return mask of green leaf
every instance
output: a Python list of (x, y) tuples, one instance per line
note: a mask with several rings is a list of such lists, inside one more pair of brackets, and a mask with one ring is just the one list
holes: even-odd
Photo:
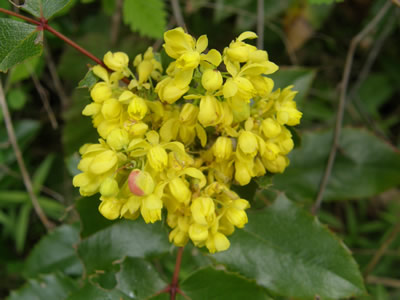
[(17, 252), (21, 253), (24, 248), (29, 222), (30, 215), (32, 208), (32, 207), (31, 203), (28, 203), (21, 207), (17, 221), (15, 230), (15, 234), (16, 248)]
[[(375, 195), (400, 184), (400, 153), (368, 131), (354, 128), (345, 128), (342, 132), (338, 151), (332, 173), (324, 195), (324, 200), (339, 200), (369, 197)], [(327, 130), (322, 132), (307, 132), (303, 134), (302, 147), (294, 150), (289, 156), (291, 161), (289, 166), (283, 174), (275, 175), (273, 179), (274, 188), (287, 192), (288, 196), (299, 201), (312, 201), (316, 196), (332, 143), (332, 132)]]
[(73, 292), (66, 300), (122, 300), (120, 299), (127, 300), (131, 298), (129, 297), (117, 290), (107, 290), (101, 289), (101, 288), (91, 284), (87, 283), (85, 286), (77, 291)]
[(78, 87), (79, 88), (86, 88), (90, 89), (98, 82), (99, 78), (95, 75), (91, 69), (86, 73), (86, 74), (84, 78), (79, 82)]
[(38, 33), (36, 26), (9, 19), (0, 18), (0, 35), (2, 41), (0, 45), (0, 72), (6, 72), (10, 68), (20, 63), (29, 58), (40, 55), (42, 51), (41, 37), (40, 32)]
[(134, 1), (124, 1), (123, 10), (123, 19), (125, 24), (129, 25), (132, 31), (138, 31), (141, 35), (148, 36), (154, 38), (161, 38), (166, 27), (166, 14), (164, 8), (164, 4), (162, 0), (136, 0)]
[(54, 154), (49, 154), (41, 163), (40, 165), (36, 170), (33, 176), (32, 184), (33, 186), (33, 190), (35, 194), (38, 194), (44, 183), (49, 174), (52, 165), (54, 160), (55, 156)]
[(74, 246), (79, 242), (79, 222), (71, 225), (63, 225), (57, 228), (41, 239), (35, 246), (29, 255), (25, 262), (24, 275), (27, 277), (35, 277), (40, 274), (61, 271), (65, 274), (79, 276), (82, 272), (82, 265), (78, 257)]
[(264, 210), (249, 214), (249, 222), (243, 229), (234, 233), (231, 238), (231, 246), (227, 251), (213, 255), (217, 262), (225, 264), (229, 270), (237, 271), (248, 278), (256, 280), (259, 285), (263, 286), (275, 294), (302, 300), (314, 300), (317, 294), (323, 299), (338, 299), (361, 295), (365, 293), (362, 277), (354, 260), (345, 246), (333, 233), (319, 223), (317, 219), (290, 201), (282, 193), (273, 205)]
[[(240, 300), (244, 299), (263, 300), (271, 299), (267, 294), (265, 290), (256, 284), (256, 282), (249, 280), (239, 275), (222, 270), (217, 270), (212, 267), (206, 267), (208, 268), (201, 269), (193, 273), (180, 284), (180, 287), (185, 294), (192, 300), (201, 300), (205, 299), (210, 300)], [(184, 299), (183, 297), (179, 297), (179, 299)]]
[(127, 256), (138, 257), (149, 257), (167, 252), (170, 247), (167, 237), (167, 233), (160, 222), (153, 224), (146, 224), (141, 220), (122, 220), (90, 236), (82, 241), (78, 248), (78, 253), (84, 263), (87, 274), (91, 274), (97, 270), (108, 270), (112, 263)]
[(284, 88), (290, 85), (294, 85), (293, 90), (298, 91), (298, 93), (295, 98), (295, 101), (300, 104), (300, 108), (303, 103), (308, 92), (314, 79), (316, 73), (315, 70), (299, 67), (285, 67), (280, 69), (275, 73), (269, 76), (274, 80), (275, 86), (274, 84), (274, 89), (280, 88)]
[(155, 294), (166, 287), (167, 283), (161, 278), (159, 274), (156, 270), (150, 263), (145, 260), (131, 257), (127, 257), (121, 265), (121, 269), (117, 276), (118, 285), (118, 289), (130, 297), (136, 299), (147, 299), (151, 296)]
[(61, 10), (66, 6), (67, 6), (70, 1), (71, 0), (56, 0), (58, 1), (50, 0), (25, 0), (25, 4), (20, 7), (24, 10), (39, 18), (44, 17), (45, 19), (49, 19), (51, 17), (56, 13)]
[(94, 233), (114, 224), (115, 222), (111, 221), (103, 217), (98, 210), (99, 202), (99, 197), (96, 195), (89, 197), (83, 197), (77, 200), (76, 204), (76, 208), (80, 216), (81, 222), (81, 237), (84, 238), (94, 234)]
[(77, 283), (68, 277), (62, 274), (56, 273), (58, 274), (51, 274), (39, 277), (38, 279), (32, 279), (20, 289), (11, 293), (7, 300), (38, 300), (47, 299), (62, 300), (66, 298), (69, 294), (71, 292), (77, 289)]

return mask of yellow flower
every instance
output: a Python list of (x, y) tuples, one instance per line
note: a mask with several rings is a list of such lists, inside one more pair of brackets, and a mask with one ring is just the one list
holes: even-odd
[(111, 200), (102, 201), (99, 207), (99, 212), (106, 218), (110, 220), (114, 220), (118, 218), (120, 216), (120, 212), (122, 203), (119, 201), (115, 199), (111, 199)]
[(128, 106), (128, 113), (131, 118), (138, 121), (138, 120), (142, 120), (146, 114), (148, 110), (148, 108), (144, 99), (139, 97), (134, 97), (130, 102)]
[(213, 146), (213, 152), (215, 157), (220, 161), (225, 160), (229, 160), (232, 154), (233, 150), (232, 140), (230, 138), (221, 136), (219, 137), (218, 137), (214, 145)]
[(120, 72), (125, 76), (126, 76), (130, 75), (130, 71), (128, 69), (129, 58), (128, 55), (122, 52), (117, 52), (113, 53), (109, 50), (104, 56), (103, 60), (104, 60), (105, 65), (109, 68), (114, 71)]
[(107, 178), (106, 178), (100, 186), (100, 194), (105, 197), (112, 197), (117, 195), (119, 191), (118, 182), (114, 179), (109, 177)]
[(216, 233), (212, 235), (208, 238), (206, 242), (206, 246), (210, 252), (211, 253), (219, 252), (227, 250), (230, 246), (230, 243), (228, 239), (225, 235), (220, 232), (216, 232)]
[(216, 97), (210, 95), (206, 95), (201, 98), (200, 103), (198, 119), (201, 124), (205, 127), (210, 126), (214, 126), (219, 123), (220, 119), (221, 119), (222, 113), (221, 109), (222, 109), (220, 102), (218, 101)]
[(194, 199), (191, 205), (191, 210), (193, 218), (195, 222), (201, 225), (208, 225), (212, 223), (214, 221), (215, 217), (215, 209), (214, 202), (212, 198), (206, 197), (200, 197), (195, 199)]
[(203, 74), (202, 77), (201, 81), (204, 88), (208, 91), (214, 91), (219, 89), (222, 85), (223, 81), (221, 73), (217, 70), (210, 69), (206, 69)]

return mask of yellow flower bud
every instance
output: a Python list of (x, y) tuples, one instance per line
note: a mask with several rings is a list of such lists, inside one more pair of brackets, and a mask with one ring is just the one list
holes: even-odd
[(251, 156), (255, 156), (257, 153), (258, 147), (258, 143), (255, 134), (249, 131), (245, 130), (240, 133), (238, 140), (238, 146), (242, 152), (246, 154)]
[(198, 117), (199, 122), (205, 127), (210, 126), (216, 125), (219, 121), (221, 117), (221, 107), (218, 101), (214, 96), (206, 95), (205, 96), (201, 98), (200, 105), (200, 109)]
[(164, 102), (171, 104), (175, 102), (179, 99), (189, 90), (188, 86), (184, 88), (180, 88), (174, 83), (172, 77), (168, 77), (158, 83), (155, 90), (158, 94), (159, 98)]
[(292, 101), (288, 101), (281, 106), (277, 109), (277, 121), (282, 125), (286, 124), (290, 126), (294, 126), (299, 124), (302, 116), (301, 112), (297, 110), (296, 106), (296, 102)]
[(110, 197), (115, 196), (118, 194), (119, 190), (118, 184), (116, 180), (112, 178), (108, 177), (109, 178), (106, 178), (100, 186), (100, 194), (105, 197)]
[(239, 62), (243, 62), (247, 61), (249, 56), (249, 52), (248, 48), (244, 45), (239, 45), (241, 44), (236, 45), (234, 44), (229, 48), (228, 48), (226, 53), (231, 60)]
[(207, 225), (213, 221), (215, 217), (215, 208), (213, 199), (208, 197), (200, 197), (193, 200), (191, 207), (192, 216), (195, 222), (202, 225)]
[(132, 135), (136, 137), (137, 136), (142, 136), (146, 133), (148, 129), (148, 125), (145, 123), (139, 122), (141, 123), (136, 123), (131, 126), (130, 125), (130, 130), (129, 130)]
[(126, 68), (128, 67), (129, 59), (128, 55), (122, 52), (117, 52), (113, 53), (109, 50), (105, 55), (103, 59), (106, 66), (110, 69), (114, 71), (122, 71)]
[(213, 253), (227, 250), (230, 246), (230, 242), (229, 241), (225, 235), (219, 232), (216, 232), (216, 233), (210, 236), (209, 237), (206, 242), (206, 246), (210, 252), (211, 253)]
[(280, 153), (280, 151), (279, 146), (272, 142), (269, 142), (265, 143), (265, 151), (262, 156), (266, 159), (271, 161), (276, 159), (278, 154)]
[(269, 138), (273, 138), (279, 135), (281, 131), (281, 126), (278, 122), (271, 118), (266, 118), (268, 119), (263, 120), (261, 124), (261, 130), (265, 137)]
[(90, 171), (94, 174), (102, 174), (108, 171), (112, 168), (116, 166), (118, 160), (117, 156), (115, 152), (111, 150), (106, 150), (95, 156), (91, 164), (90, 165)]
[(111, 131), (107, 136), (107, 144), (112, 148), (115, 150), (119, 150), (127, 146), (129, 142), (129, 137), (128, 133), (124, 130), (119, 128), (116, 128)]
[(146, 114), (148, 110), (145, 100), (139, 97), (135, 97), (129, 104), (128, 109), (128, 113), (130, 117), (137, 121), (143, 119)]
[(276, 159), (274, 160), (265, 160), (263, 157), (263, 163), (266, 169), (271, 172), (274, 173), (282, 173), (289, 164), (289, 162), (288, 158), (282, 155), (278, 155)]
[(161, 146), (157, 145), (150, 149), (147, 155), (148, 160), (152, 168), (157, 171), (162, 171), (168, 164), (168, 155), (166, 151)]
[(222, 233), (227, 236), (232, 234), (233, 233), (235, 229), (233, 224), (224, 216), (219, 220), (219, 223), (218, 230)]
[(199, 110), (198, 107), (190, 103), (185, 103), (187, 104), (184, 104), (180, 113), (179, 118), (182, 123), (188, 125), (192, 125), (196, 123)]
[(104, 102), (101, 110), (103, 115), (106, 120), (118, 118), (117, 117), (120, 115), (122, 107), (119, 101), (113, 98), (112, 98), (105, 101)]
[(83, 111), (82, 112), (83, 115), (87, 116), (91, 116), (95, 115), (99, 113), (101, 109), (101, 105), (98, 103), (91, 103), (87, 105), (86, 105)]
[(148, 172), (139, 170), (140, 169), (134, 169), (130, 174), (128, 178), (128, 184), (130, 191), (134, 194), (138, 196), (146, 196), (152, 193), (153, 193), (155, 185), (152, 177)]
[(151, 61), (147, 60), (143, 60), (138, 66), (137, 69), (139, 77), (139, 83), (143, 83), (143, 82), (147, 81), (150, 76), (151, 72), (153, 71), (154, 67)]
[(91, 179), (89, 175), (86, 173), (79, 173), (73, 177), (73, 186), (75, 187), (79, 187), (89, 185), (91, 183)]
[(141, 213), (146, 223), (153, 223), (159, 220), (161, 220), (161, 212), (163, 205), (162, 200), (155, 195), (151, 194), (143, 200), (141, 208)]
[(181, 231), (179, 228), (176, 228), (172, 230), (169, 235), (169, 241), (174, 243), (177, 247), (182, 247), (186, 245), (188, 241), (188, 233), (186, 232)]
[(208, 91), (214, 91), (220, 89), (222, 85), (223, 81), (221, 73), (217, 70), (210, 69), (206, 69), (203, 74), (202, 77), (201, 82), (204, 88)]
[(138, 97), (135, 94), (130, 91), (126, 90), (122, 92), (118, 99), (121, 103), (125, 104), (129, 104), (133, 99), (133, 98)]
[(187, 203), (189, 202), (191, 197), (191, 193), (187, 185), (182, 178), (177, 177), (171, 180), (168, 185), (172, 195), (180, 202), (183, 203)]
[(200, 61), (200, 55), (198, 52), (194, 51), (189, 51), (191, 52), (187, 52), (180, 56), (176, 61), (176, 67), (177, 67), (184, 70), (193, 69), (194, 69), (199, 65)]
[(219, 137), (218, 137), (214, 145), (213, 146), (213, 153), (217, 160), (227, 160), (231, 157), (232, 153), (232, 147), (233, 149), (232, 141), (230, 138), (221, 136)]
[(247, 214), (242, 210), (235, 207), (230, 207), (226, 212), (226, 216), (229, 221), (230, 222), (234, 225), (239, 228), (243, 228), (244, 226), (248, 221)]
[(100, 82), (95, 84), (90, 93), (93, 100), (94, 101), (98, 103), (104, 102), (106, 100), (112, 97), (112, 91), (108, 84), (104, 82)]
[(195, 224), (190, 225), (188, 233), (190, 238), (193, 242), (195, 245), (202, 242), (206, 241), (208, 237), (208, 227), (206, 226), (194, 223)]
[(252, 176), (251, 175), (250, 171), (247, 166), (246, 163), (236, 160), (235, 163), (235, 179), (241, 186), (248, 184), (250, 181)]
[(120, 216), (120, 212), (122, 204), (122, 203), (117, 200), (113, 199), (109, 200), (103, 201), (102, 202), (99, 206), (99, 210), (102, 215), (106, 218), (110, 220), (114, 220), (118, 218)]

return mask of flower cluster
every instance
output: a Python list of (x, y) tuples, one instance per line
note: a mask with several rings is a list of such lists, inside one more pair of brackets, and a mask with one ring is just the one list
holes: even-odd
[[(79, 188), (82, 196), (89, 196), (99, 192), (101, 196), (99, 210), (104, 217), (111, 220), (122, 217), (133, 220), (141, 215), (146, 223), (151, 223), (161, 220), (163, 208), (167, 213), (167, 224), (172, 228), (168, 238), (177, 246), (183, 246), (190, 240), (198, 247), (206, 246), (211, 253), (226, 250), (230, 244), (227, 237), (233, 233), (235, 229), (244, 227), (248, 220), (245, 210), (250, 206), (248, 201), (239, 197), (231, 188), (233, 184), (247, 185), (253, 177), (264, 175), (267, 171), (272, 173), (283, 172), (289, 162), (286, 156), (293, 148), (292, 134), (286, 127), (297, 125), (302, 115), (297, 109), (293, 99), (296, 93), (290, 87), (272, 92), (274, 83), (268, 76), (279, 68), (268, 59), (268, 53), (245, 42), (258, 36), (252, 32), (244, 32), (221, 53), (214, 49), (206, 51), (209, 39), (204, 35), (195, 40), (180, 27), (164, 33), (164, 50), (173, 60), (164, 72), (158, 56), (150, 47), (143, 55), (139, 55), (133, 60), (134, 72), (129, 66), (129, 57), (123, 52), (107, 53), (103, 58), (108, 70), (100, 66), (93, 67), (93, 71), (102, 81), (95, 84), (91, 91), (93, 102), (84, 107), (83, 114), (91, 117), (100, 137), (98, 144), (86, 144), (79, 149), (82, 158), (77, 168), (83, 172), (74, 177), (73, 184)], [(130, 85), (123, 84), (122, 78), (130, 78)]]

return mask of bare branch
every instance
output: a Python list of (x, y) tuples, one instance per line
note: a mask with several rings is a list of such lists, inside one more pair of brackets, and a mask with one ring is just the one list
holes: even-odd
[(257, 42), (257, 48), (259, 49), (263, 49), (264, 41), (264, 0), (258, 0), (257, 3), (257, 33), (258, 37)]
[(312, 209), (312, 214), (317, 214), (323, 199), (323, 196), (331, 174), (336, 155), (343, 123), (344, 112), (347, 92), (355, 51), (358, 45), (377, 25), (384, 16), (392, 4), (391, 0), (388, 0), (378, 13), (367, 25), (367, 26), (352, 39), (347, 55), (342, 78), (340, 94), (334, 134), (333, 141), (327, 164), (321, 182), (315, 203)]
[(171, 4), (174, 17), (176, 21), (177, 25), (185, 29), (186, 28), (184, 20), (178, 0), (171, 0)]
[(3, 90), (2, 84), (0, 81), (0, 105), (2, 109), (5, 123), (8, 135), (16, 157), (19, 167), (21, 171), (24, 183), (27, 191), (30, 197), (35, 211), (41, 221), (47, 230), (51, 230), (54, 226), (54, 224), (50, 222), (40, 206), (37, 198), (33, 191), (33, 188), (31, 179), (24, 162), (21, 151), (18, 145), (12, 122), (10, 114), (8, 108)]
[(112, 46), (115, 45), (118, 39), (119, 31), (120, 30), (121, 18), (123, 2), (122, 0), (116, 0), (116, 4), (115, 11), (112, 17), (112, 22), (111, 26), (110, 35), (111, 44)]

